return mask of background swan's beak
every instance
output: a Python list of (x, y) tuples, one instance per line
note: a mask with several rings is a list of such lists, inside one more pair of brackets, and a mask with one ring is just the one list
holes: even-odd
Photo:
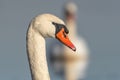
[(72, 49), (74, 51), (76, 51), (76, 48), (73, 44), (69, 39), (67, 35), (64, 30), (64, 28), (63, 28), (56, 34), (56, 38), (65, 45)]

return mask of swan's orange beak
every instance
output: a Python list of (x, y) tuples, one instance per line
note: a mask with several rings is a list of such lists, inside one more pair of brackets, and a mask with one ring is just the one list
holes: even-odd
[(64, 30), (64, 28), (63, 28), (56, 34), (56, 38), (65, 45), (72, 49), (74, 51), (76, 51), (76, 48), (73, 44), (69, 39), (67, 35)]

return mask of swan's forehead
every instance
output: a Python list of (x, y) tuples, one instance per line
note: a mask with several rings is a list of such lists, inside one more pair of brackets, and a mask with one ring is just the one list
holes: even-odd
[(59, 18), (51, 14), (44, 14), (44, 16), (48, 21), (57, 23), (65, 25), (65, 23)]

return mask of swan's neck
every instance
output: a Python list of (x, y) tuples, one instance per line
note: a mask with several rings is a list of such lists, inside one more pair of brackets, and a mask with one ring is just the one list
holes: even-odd
[(28, 31), (27, 39), (27, 43), (28, 57), (29, 62), (31, 71), (32, 80), (51, 80), (49, 78), (49, 74), (47, 64), (46, 56), (45, 43), (45, 39), (38, 33), (34, 30), (33, 30), (31, 26)]
[(68, 35), (71, 39), (75, 37), (76, 35), (76, 21), (73, 19), (67, 19), (66, 21), (66, 25), (70, 33)]

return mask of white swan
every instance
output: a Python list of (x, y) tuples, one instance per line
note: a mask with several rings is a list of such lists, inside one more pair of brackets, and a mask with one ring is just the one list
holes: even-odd
[(87, 68), (88, 60), (88, 50), (85, 40), (80, 36), (78, 36), (76, 28), (77, 26), (76, 27), (76, 22), (77, 6), (74, 4), (76, 3), (70, 2), (66, 4), (65, 9), (65, 18), (66, 26), (68, 29), (70, 33), (71, 34), (68, 34), (69, 37), (72, 41), (76, 47), (77, 48), (76, 52), (74, 52), (68, 48), (66, 47), (64, 47), (64, 51), (63, 51), (66, 62), (65, 65), (65, 74), (66, 80), (76, 80), (80, 79), (80, 80), (84, 78), (85, 77), (85, 73)]
[(70, 48), (75, 51), (76, 49), (75, 47), (68, 38), (67, 36), (68, 32), (67, 28), (65, 26), (64, 22), (60, 19), (54, 16), (55, 15), (47, 14), (42, 14), (44, 15), (39, 15), (33, 19), (29, 26), (27, 33), (27, 50), (29, 63), (31, 72), (32, 80), (50, 80), (47, 64), (46, 57), (45, 42), (45, 38), (50, 37), (58, 39), (58, 40)]

